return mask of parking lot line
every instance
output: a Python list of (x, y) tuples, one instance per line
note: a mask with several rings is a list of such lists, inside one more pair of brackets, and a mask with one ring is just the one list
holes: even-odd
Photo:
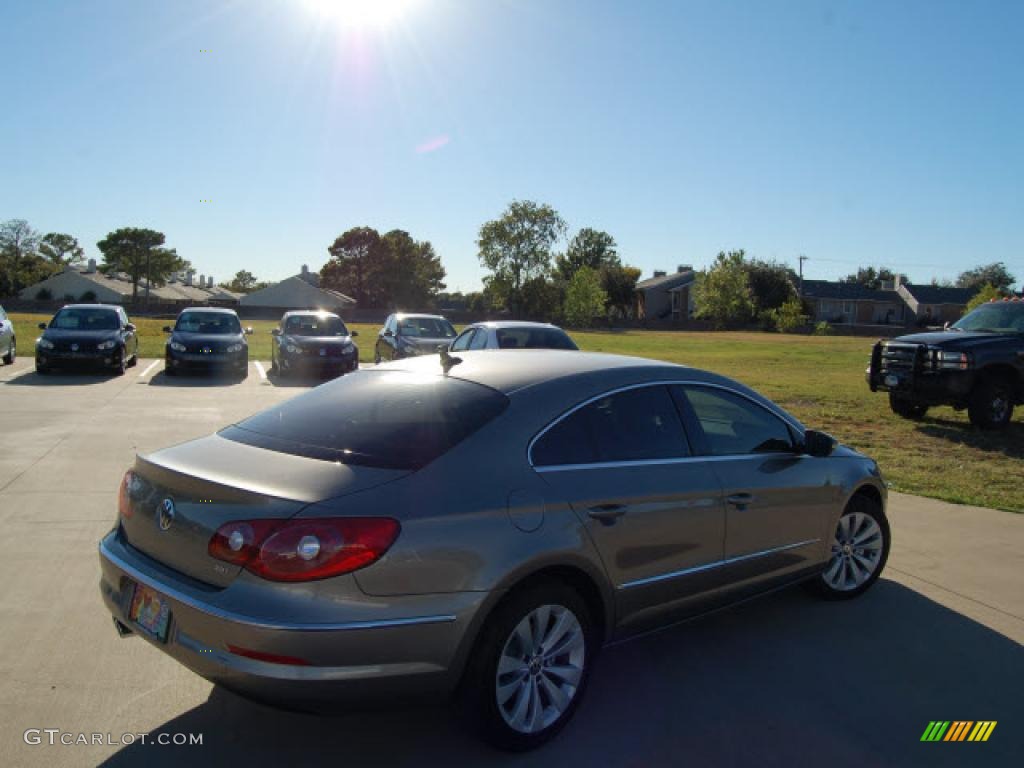
[(258, 361), (254, 361), (254, 364), (261, 379), (266, 381), (267, 377), (266, 372), (262, 364)]
[(140, 373), (139, 374), (139, 378), (145, 378), (155, 367), (162, 362), (159, 360), (155, 360)]

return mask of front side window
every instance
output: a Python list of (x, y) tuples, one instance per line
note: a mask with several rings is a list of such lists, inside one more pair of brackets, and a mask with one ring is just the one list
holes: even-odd
[(502, 394), (484, 386), (445, 376), (423, 377), (402, 372), (362, 371), (330, 382), (264, 411), (220, 432), (221, 437), (273, 451), (352, 465), (413, 470), (420, 468), (449, 450), (497, 416), (507, 407), (508, 399)]
[(474, 350), (478, 350), (487, 349), (489, 332), (487, 328), (480, 328), (470, 343), (469, 349)]
[(667, 387), (662, 384), (622, 391), (604, 396), (573, 412), (542, 435), (533, 446), (531, 457), (535, 467), (549, 466), (668, 459), (686, 457), (690, 453), (678, 412)]
[(59, 311), (55, 316), (51, 324), (51, 328), (62, 330), (96, 331), (109, 330), (117, 330), (120, 326), (119, 319), (116, 311), (108, 309), (74, 308), (67, 308)]
[(708, 453), (716, 456), (779, 452), (791, 452), (794, 448), (791, 432), (785, 422), (761, 406), (736, 393), (721, 389), (696, 385), (682, 385), (680, 390), (692, 409), (704, 438)]
[(179, 332), (218, 335), (236, 335), (242, 333), (238, 317), (232, 314), (197, 311), (190, 311), (180, 314), (174, 329)]
[(451, 345), (451, 351), (463, 351), (468, 349), (471, 341), (476, 333), (476, 329), (470, 328), (462, 333)]

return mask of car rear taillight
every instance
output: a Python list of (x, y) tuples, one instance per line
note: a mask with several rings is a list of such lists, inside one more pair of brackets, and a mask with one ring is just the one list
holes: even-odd
[(118, 509), (119, 517), (123, 519), (127, 519), (131, 518), (133, 511), (130, 495), (135, 479), (133, 471), (128, 470), (125, 474), (120, 485), (118, 495)]
[(241, 566), (264, 579), (290, 582), (323, 579), (355, 571), (376, 561), (391, 547), (400, 530), (399, 522), (389, 518), (319, 518), (309, 519), (237, 521), (222, 525), (210, 540), (208, 551), (212, 557)]

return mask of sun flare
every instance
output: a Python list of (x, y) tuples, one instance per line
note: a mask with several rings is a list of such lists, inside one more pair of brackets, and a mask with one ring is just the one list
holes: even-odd
[(304, 5), (314, 14), (325, 20), (330, 20), (347, 27), (360, 28), (383, 28), (403, 18), (419, 0), (303, 0)]

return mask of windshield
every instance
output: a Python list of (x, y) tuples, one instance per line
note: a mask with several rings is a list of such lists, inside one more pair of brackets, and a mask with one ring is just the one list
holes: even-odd
[(410, 317), (399, 319), (399, 335), (409, 337), (436, 338), (453, 338), (456, 334), (454, 327), (446, 320), (442, 318), (426, 317)]
[(174, 329), (179, 332), (218, 335), (236, 335), (241, 333), (239, 320), (234, 314), (197, 311), (181, 313)]
[(99, 331), (116, 330), (120, 327), (119, 317), (116, 311), (105, 309), (79, 308), (61, 309), (54, 317), (50, 327), (61, 330)]
[(564, 331), (554, 328), (510, 328), (506, 329), (498, 329), (496, 333), (499, 349), (546, 349), (577, 350), (578, 348), (568, 335)]
[(340, 318), (333, 315), (300, 315), (287, 318), (284, 330), (286, 334), (300, 336), (322, 337), (333, 336), (349, 336), (348, 330)]
[(443, 376), (420, 376), (403, 372), (361, 371), (335, 380), (260, 413), (222, 431), (222, 437), (269, 450), (347, 464), (398, 469), (418, 469), (449, 450), (502, 412), (509, 401), (504, 395), (481, 385)]
[(981, 305), (951, 326), (962, 331), (991, 332), (1024, 332), (1024, 302), (1002, 302), (998, 301)]

